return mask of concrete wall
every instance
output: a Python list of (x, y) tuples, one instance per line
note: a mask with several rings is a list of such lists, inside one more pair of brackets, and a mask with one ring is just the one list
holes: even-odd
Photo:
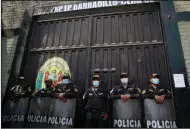
[[(178, 21), (178, 25), (181, 41), (182, 47), (184, 55), (186, 68), (187, 71), (189, 84), (190, 84), (190, 21), (180, 21), (179, 23)], [(174, 1), (174, 5), (176, 12), (185, 12), (190, 11), (190, 1)]]
[(1, 42), (2, 48), (2, 66), (1, 66), (2, 68), (1, 73), (2, 71), (2, 75), (1, 80), (2, 78), (1, 84), (2, 88), (1, 89), (2, 93), (2, 97), (4, 97), (4, 94), (5, 92), (8, 79), (10, 70), (11, 68), (12, 63), (14, 54), (15, 54), (15, 50), (18, 39), (18, 36), (12, 36), (14, 37), (10, 37), (2, 38)]

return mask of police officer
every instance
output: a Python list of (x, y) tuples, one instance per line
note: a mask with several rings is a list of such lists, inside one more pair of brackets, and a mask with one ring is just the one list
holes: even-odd
[(65, 98), (76, 98), (78, 93), (78, 89), (75, 87), (71, 81), (70, 75), (68, 73), (64, 73), (66, 74), (63, 74), (63, 78), (61, 79), (63, 79), (61, 83), (57, 85), (54, 91), (56, 93), (56, 97), (64, 101), (68, 100)]
[(102, 120), (106, 120), (108, 116), (107, 115), (107, 103), (106, 98), (107, 100), (107, 96), (104, 92), (100, 87), (100, 79), (99, 75), (94, 75), (92, 81), (92, 87), (88, 88), (85, 92), (83, 96), (84, 101), (85, 99), (86, 108), (85, 106), (86, 114), (86, 127), (91, 127), (96, 128), (105, 126), (104, 125), (104, 121)]
[(38, 97), (36, 96), (47, 97), (53, 97), (54, 96), (53, 93), (53, 87), (52, 89), (53, 81), (51, 79), (47, 79), (49, 80), (44, 81), (45, 85), (45, 88), (40, 90), (35, 93), (32, 94), (32, 97)]
[(53, 95), (53, 87), (52, 89), (53, 81), (51, 79), (44, 81), (45, 83), (45, 89), (40, 90), (38, 93), (39, 96), (44, 97), (52, 97)]
[(25, 78), (23, 77), (19, 77), (17, 80), (16, 85), (10, 90), (10, 94), (11, 100), (17, 101), (19, 98), (24, 97), (29, 97), (32, 91), (30, 85), (26, 83)]
[(165, 98), (169, 98), (171, 97), (171, 93), (168, 89), (164, 89), (159, 86), (160, 80), (160, 76), (156, 73), (155, 73), (151, 75), (149, 79), (149, 85), (148, 89), (145, 90), (144, 89), (142, 93), (145, 98), (145, 96), (152, 99), (156, 99), (154, 100), (159, 104), (163, 103)]
[(110, 98), (113, 100), (120, 99), (124, 102), (126, 102), (130, 99), (138, 98), (140, 97), (140, 93), (141, 93), (140, 89), (138, 88), (133, 87), (132, 85), (127, 82), (129, 82), (129, 78), (127, 73), (122, 73), (120, 76), (120, 80), (121, 82), (119, 86), (117, 86), (111, 90), (110, 94)]

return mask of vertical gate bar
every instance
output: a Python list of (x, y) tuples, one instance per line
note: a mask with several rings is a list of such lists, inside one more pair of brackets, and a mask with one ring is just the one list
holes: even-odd
[(138, 17), (139, 31), (139, 41), (142, 42), (143, 42), (143, 34), (142, 21), (142, 17), (141, 13), (138, 13)]
[(132, 14), (134, 13), (130, 14), (130, 20), (131, 26), (130, 24), (131, 28), (131, 32), (132, 36), (131, 35), (132, 40), (130, 41), (135, 42), (135, 31), (134, 18), (134, 14)]
[(53, 40), (52, 37), (53, 39), (53, 33), (54, 27), (54, 23), (50, 22), (49, 25), (48, 33), (49, 32), (48, 38), (47, 47), (51, 48)]
[(85, 88), (87, 89), (90, 83), (91, 73), (91, 63), (92, 59), (91, 55), (92, 55), (91, 43), (93, 38), (92, 34), (93, 34), (92, 28), (93, 22), (92, 24), (93, 20), (92, 22), (93, 17), (91, 16), (89, 16), (88, 19), (88, 44), (87, 53), (87, 57), (86, 70), (87, 68), (86, 73), (87, 76)]
[(111, 21), (111, 16), (108, 16), (108, 24), (107, 33), (108, 31), (107, 35), (108, 45), (111, 44), (111, 35), (112, 33), (111, 24), (112, 26)]
[(146, 63), (145, 52), (145, 47), (143, 47), (145, 46), (141, 47), (141, 53), (142, 63), (141, 67), (142, 65), (142, 79), (144, 84), (145, 82), (145, 86), (143, 85), (144, 86), (139, 88), (146, 88), (146, 83), (147, 75), (145, 63)]
[(55, 40), (56, 30), (56, 22), (53, 23), (53, 28), (52, 41), (51, 47), (55, 47), (57, 46), (53, 44), (55, 44)]
[(111, 55), (111, 48), (108, 48), (108, 54), (107, 52), (108, 60), (107, 66), (108, 70), (108, 90), (111, 90), (112, 88), (111, 77), (111, 73), (110, 69), (112, 68)]
[(132, 57), (133, 62), (132, 60), (133, 64), (132, 62), (133, 66), (132, 64), (133, 67), (132, 67), (134, 70), (133, 75), (133, 79), (135, 87), (137, 87), (139, 83), (137, 71), (137, 50), (136, 46), (133, 46), (132, 49), (132, 53), (133, 59)]
[[(80, 50), (76, 50), (76, 57), (77, 59), (75, 64), (75, 68), (74, 75), (75, 73), (75, 78), (74, 78), (77, 84), (78, 77), (77, 74), (78, 76), (77, 72), (78, 72), (79, 58), (79, 54)], [(84, 50), (83, 49), (83, 51), (84, 51)]]
[(101, 30), (100, 28), (101, 32), (100, 35), (101, 33), (100, 38), (100, 45), (103, 45), (105, 43), (104, 34), (104, 17), (101, 17), (100, 22)]
[[(156, 27), (157, 31), (159, 29), (159, 34), (157, 34), (158, 36), (158, 41), (164, 41), (164, 39), (163, 28), (162, 30), (163, 26), (161, 22), (160, 12), (158, 11), (157, 10), (155, 14), (156, 14), (154, 17), (155, 22), (159, 22), (157, 23), (160, 24)], [(159, 26), (159, 28), (157, 27)], [(156, 18), (158, 19), (155, 19)]]
[(151, 42), (151, 32), (150, 28), (151, 28), (149, 19), (149, 15), (148, 11), (145, 15), (146, 22), (147, 26), (147, 33), (146, 34), (148, 43), (149, 42)]
[(44, 46), (45, 49), (48, 45), (49, 35), (50, 30), (49, 32), (50, 27), (50, 23), (48, 21), (47, 26), (47, 35), (46, 40)]
[[(79, 27), (79, 38), (76, 44), (76, 46), (82, 45), (81, 44), (80, 40), (81, 42), (81, 38), (82, 32), (81, 34), (82, 26), (82, 19), (79, 19), (78, 23), (79, 21), (78, 25)], [(85, 45), (87, 45), (86, 43)]]
[(154, 63), (156, 58), (154, 56), (153, 50), (154, 52), (153, 48), (154, 50), (153, 45), (149, 45), (149, 56), (150, 54), (149, 58), (150, 56), (149, 60), (150, 59), (151, 73), (152, 75), (152, 73), (156, 73), (155, 67), (155, 63)]
[(55, 47), (59, 47), (60, 45), (60, 43), (62, 35), (61, 36), (62, 28), (62, 21), (59, 21), (60, 30), (59, 35), (57, 42), (57, 46)]
[[(122, 29), (123, 31), (122, 32), (123, 40), (124, 44), (127, 43), (127, 35), (126, 26), (127, 28), (126, 23), (126, 15), (124, 14), (122, 14), (122, 24), (123, 28)], [(125, 51), (125, 50), (124, 49), (124, 51)]]
[(74, 35), (75, 25), (75, 19), (73, 19), (72, 21), (71, 30), (70, 28), (71, 32), (71, 33), (70, 37), (71, 35), (70, 39), (71, 38), (68, 46), (72, 46), (73, 44)]
[(43, 23), (40, 27), (40, 33), (39, 46), (38, 48), (43, 48), (43, 41), (44, 29), (44, 25)]
[(52, 42), (55, 42), (53, 46), (55, 47), (55, 48), (59, 46), (60, 39), (61, 35), (60, 37), (61, 30), (62, 28), (60, 20), (59, 22), (56, 22), (55, 25), (55, 29), (56, 27), (54, 35), (54, 41)]

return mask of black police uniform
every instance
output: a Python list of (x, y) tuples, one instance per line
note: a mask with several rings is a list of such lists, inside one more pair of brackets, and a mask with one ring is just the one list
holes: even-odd
[(145, 90), (143, 90), (142, 95), (143, 93), (143, 97), (150, 98), (150, 99), (154, 99), (156, 94), (157, 95), (159, 96), (164, 95), (166, 99), (167, 98), (171, 98), (171, 92), (167, 89), (162, 88), (159, 86), (154, 87), (152, 86), (148, 86), (150, 87)]
[(103, 121), (104, 117), (104, 113), (108, 112), (107, 111), (107, 100), (106, 102), (107, 96), (104, 91), (100, 88), (99, 87), (96, 91), (95, 88), (91, 87), (92, 88), (88, 88), (85, 92), (83, 96), (83, 98), (85, 101), (86, 106), (85, 108), (87, 113), (86, 114), (86, 127), (103, 127), (104, 122)]
[(128, 84), (126, 88), (121, 84), (118, 86), (117, 86), (111, 90), (110, 94), (110, 98), (114, 100), (117, 99), (121, 99), (121, 95), (130, 94), (131, 98), (131, 99), (135, 99), (140, 97), (141, 91), (139, 88), (135, 88), (135, 87), (129, 84)]
[(52, 80), (47, 80), (46, 82), (45, 80), (46, 88), (44, 89), (42, 89), (35, 94), (35, 96), (46, 97), (54, 97), (53, 91), (54, 93), (52, 86), (53, 83)]
[(62, 84), (58, 84), (54, 90), (54, 93), (64, 93), (64, 97), (69, 98), (76, 98), (78, 93), (78, 89), (71, 83), (67, 84), (66, 85), (61, 83)]
[(29, 97), (31, 95), (32, 91), (30, 85), (26, 83), (24, 79), (19, 78), (18, 80), (17, 78), (17, 83), (10, 91), (9, 95), (10, 99), (16, 101), (20, 98), (25, 97)]

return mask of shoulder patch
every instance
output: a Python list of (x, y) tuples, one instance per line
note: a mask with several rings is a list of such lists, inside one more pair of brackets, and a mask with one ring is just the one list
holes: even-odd
[(137, 88), (138, 91), (141, 92), (141, 89)]
[(151, 90), (150, 88), (149, 91), (153, 92), (152, 88)]
[(143, 89), (142, 94), (145, 94), (146, 92), (146, 90), (144, 90)]
[(109, 92), (112, 93), (114, 89), (113, 89)]
[(90, 95), (94, 95), (91, 93), (87, 94)]
[(76, 88), (73, 90), (76, 92), (78, 92), (78, 89)]
[(83, 96), (83, 99), (85, 99), (85, 93)]

